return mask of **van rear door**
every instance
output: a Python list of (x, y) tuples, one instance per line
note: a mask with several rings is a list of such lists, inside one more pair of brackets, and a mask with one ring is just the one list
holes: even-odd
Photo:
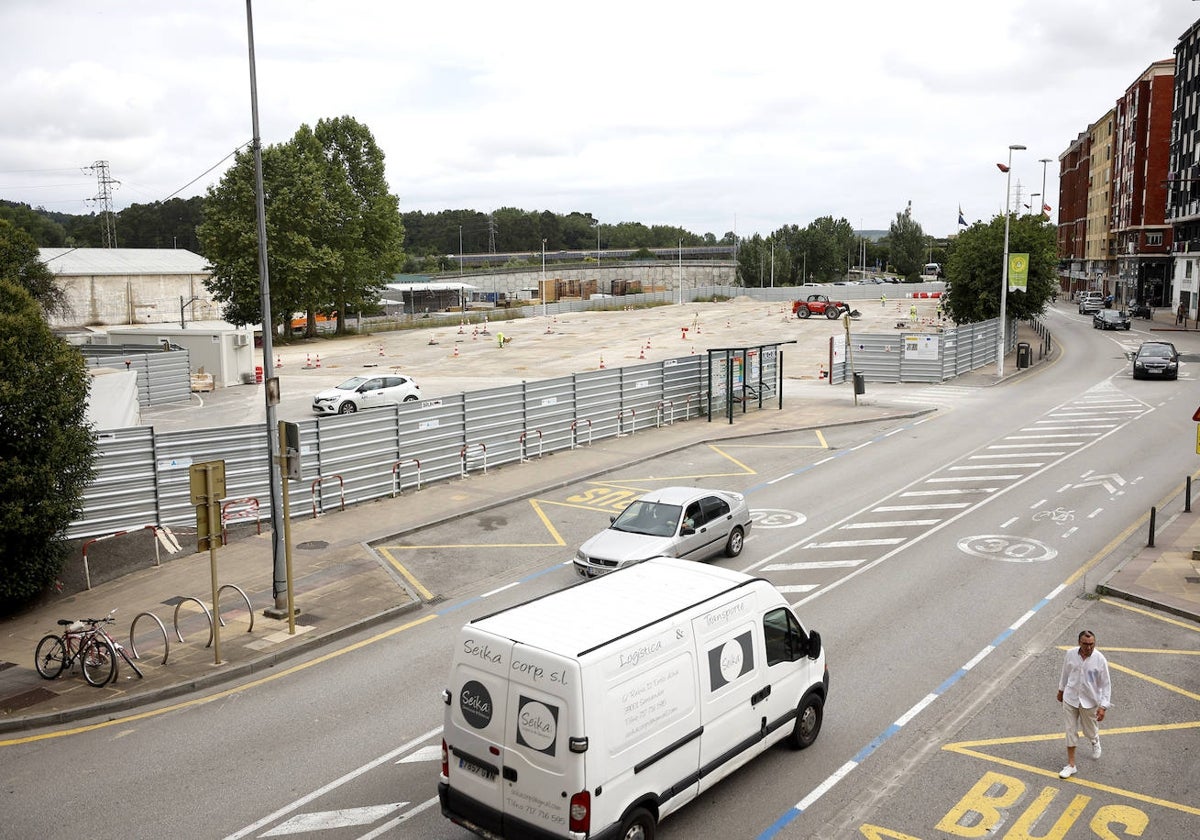
[(503, 755), (503, 804), (507, 837), (527, 836), (530, 832), (518, 826), (518, 822), (558, 836), (568, 836), (572, 798), (586, 788), (584, 749), (584, 724), (580, 699), (580, 669), (576, 660), (551, 655), (542, 650), (517, 643), (513, 647), (506, 701), (505, 748)]
[(468, 625), (460, 636), (459, 649), (451, 675), (451, 693), (443, 736), (446, 743), (449, 792), (446, 801), (454, 812), (485, 829), (503, 835), (504, 786), (502, 768), (509, 691), (508, 676), (513, 644), (510, 640), (482, 632)]

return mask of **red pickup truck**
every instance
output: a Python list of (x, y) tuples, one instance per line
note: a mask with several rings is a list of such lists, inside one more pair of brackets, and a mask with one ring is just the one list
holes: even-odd
[(843, 312), (849, 312), (849, 306), (843, 301), (832, 301), (824, 294), (813, 294), (808, 296), (806, 300), (795, 300), (792, 309), (794, 315), (799, 318), (806, 319), (813, 315), (822, 315), (831, 320), (839, 318)]

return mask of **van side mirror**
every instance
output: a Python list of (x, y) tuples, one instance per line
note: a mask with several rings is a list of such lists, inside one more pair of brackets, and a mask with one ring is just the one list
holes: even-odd
[(821, 637), (818, 631), (812, 630), (809, 634), (807, 649), (807, 654), (810, 659), (815, 659), (819, 658), (821, 651)]

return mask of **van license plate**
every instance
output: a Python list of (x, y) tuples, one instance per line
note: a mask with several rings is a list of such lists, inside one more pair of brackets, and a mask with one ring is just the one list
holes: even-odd
[(478, 776), (484, 780), (491, 781), (495, 779), (495, 774), (489, 770), (479, 766), (460, 757), (459, 762), (459, 768)]

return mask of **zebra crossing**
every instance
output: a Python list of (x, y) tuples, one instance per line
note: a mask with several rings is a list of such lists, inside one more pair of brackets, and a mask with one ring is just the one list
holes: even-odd
[(1150, 406), (1121, 392), (1107, 380), (1067, 403), (1055, 407), (1011, 433), (980, 448), (756, 564), (751, 570), (767, 576), (784, 592), (812, 597), (899, 553), (919, 539), (993, 497), (1078, 452), (1152, 410)]
[(949, 408), (961, 403), (963, 400), (978, 396), (983, 392), (984, 388), (958, 385), (933, 385), (916, 390), (898, 391), (894, 394), (889, 392), (886, 396), (888, 403), (919, 406), (934, 406), (942, 408)]

